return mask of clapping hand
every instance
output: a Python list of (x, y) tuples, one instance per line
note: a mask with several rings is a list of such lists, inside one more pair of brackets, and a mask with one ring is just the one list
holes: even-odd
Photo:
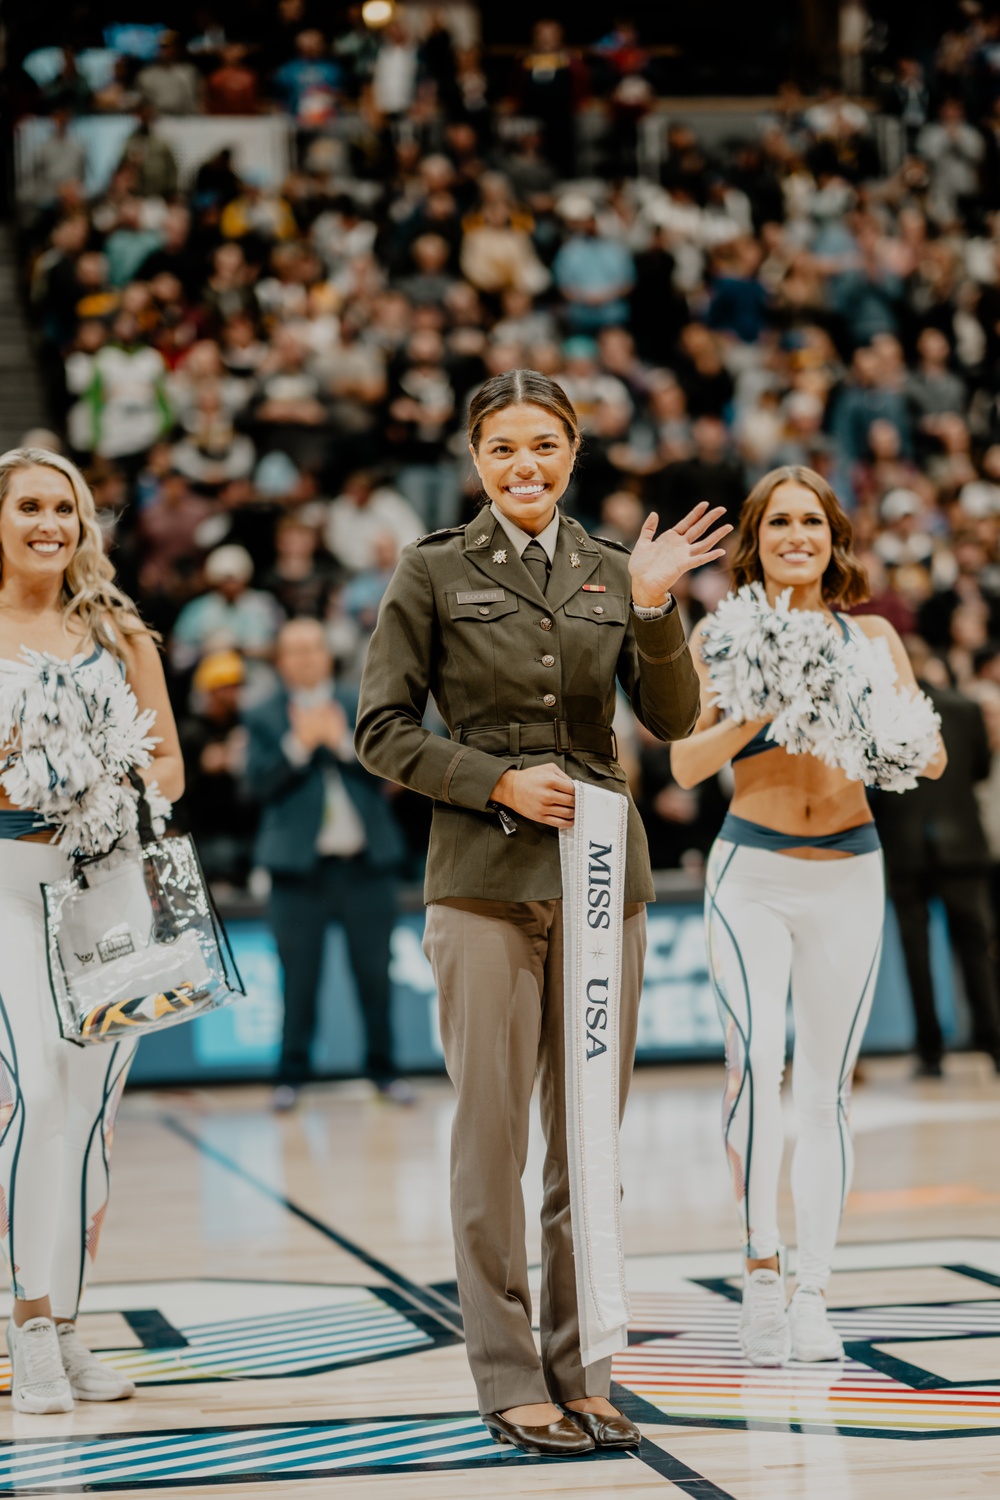
[(342, 707), (332, 700), (311, 708), (303, 708), (297, 705), (290, 706), (289, 713), (292, 728), (300, 742), (311, 752), (323, 744), (335, 753), (341, 749), (349, 733), (348, 723)]
[(688, 571), (724, 556), (726, 550), (717, 544), (734, 529), (727, 523), (710, 530), (725, 512), (725, 506), (708, 510), (708, 502), (701, 502), (675, 526), (655, 537), (659, 516), (654, 512), (646, 519), (631, 555), (629, 566), (632, 582), (632, 601), (642, 609), (661, 606), (679, 578)]

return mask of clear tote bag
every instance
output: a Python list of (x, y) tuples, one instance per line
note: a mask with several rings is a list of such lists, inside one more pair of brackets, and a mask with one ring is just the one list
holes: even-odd
[(81, 1045), (100, 1044), (164, 1029), (226, 1005), (246, 993), (221, 921), (216, 911), (192, 840), (188, 835), (155, 840), (145, 800), (139, 796), (139, 847), (131, 850), (117, 848), (95, 859), (77, 859), (70, 876), (43, 885), (47, 954), (51, 988), (63, 1038)]

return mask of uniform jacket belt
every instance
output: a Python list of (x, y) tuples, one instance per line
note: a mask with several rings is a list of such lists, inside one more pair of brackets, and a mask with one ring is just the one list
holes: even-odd
[(617, 744), (614, 729), (600, 725), (556, 719), (551, 721), (477, 727), (456, 726), (451, 738), (461, 743), (471, 742), (475, 747), (488, 753), (517, 755), (539, 751), (555, 751), (561, 754), (569, 754), (581, 750), (617, 761)]

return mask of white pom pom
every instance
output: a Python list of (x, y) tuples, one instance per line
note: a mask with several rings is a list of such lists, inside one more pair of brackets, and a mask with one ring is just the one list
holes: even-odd
[(754, 583), (727, 597), (703, 627), (701, 651), (708, 668), (715, 703), (737, 724), (756, 719), (769, 719), (767, 737), (791, 754), (810, 753), (828, 765), (840, 767), (850, 779), (896, 791), (908, 790), (936, 752), (940, 720), (925, 695), (903, 693), (886, 641), (852, 634), (846, 642), (834, 632), (827, 617), (817, 611), (791, 611), (789, 589), (771, 606), (762, 585)]
[[(129, 768), (149, 766), (157, 740), (151, 734), (156, 715), (149, 709), (140, 713), (132, 688), (118, 675), (84, 686), (68, 661), (25, 649), (22, 654), (31, 672), (9, 680), (0, 691), (0, 740), (11, 747), (0, 775), (0, 782), (14, 806), (35, 810), (58, 830), (54, 842), (78, 854), (100, 854), (137, 828), (136, 793), (126, 779)], [(158, 816), (169, 815), (169, 804), (161, 796)]]

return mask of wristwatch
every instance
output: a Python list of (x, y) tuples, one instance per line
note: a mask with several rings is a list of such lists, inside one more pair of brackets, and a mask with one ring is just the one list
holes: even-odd
[(653, 620), (664, 617), (674, 610), (676, 601), (669, 593), (661, 606), (649, 607), (639, 607), (633, 600), (631, 607), (636, 616), (643, 620)]

